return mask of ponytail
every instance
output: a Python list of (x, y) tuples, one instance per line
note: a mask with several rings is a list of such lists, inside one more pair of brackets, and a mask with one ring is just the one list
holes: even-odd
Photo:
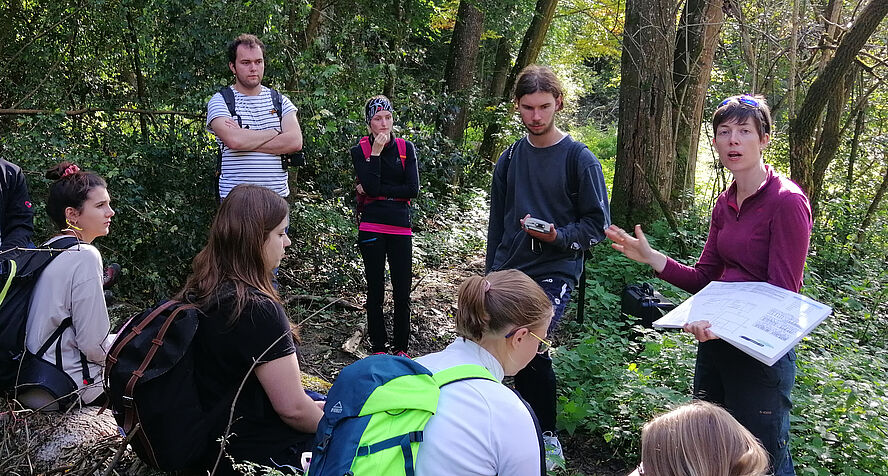
[(522, 272), (517, 270), (505, 270), (491, 273), (485, 277), (473, 276), (466, 279), (460, 286), (458, 294), (458, 304), (455, 318), (457, 334), (472, 341), (480, 341), (485, 334), (497, 333), (513, 327), (525, 326), (552, 315), (552, 304), (539, 285)]

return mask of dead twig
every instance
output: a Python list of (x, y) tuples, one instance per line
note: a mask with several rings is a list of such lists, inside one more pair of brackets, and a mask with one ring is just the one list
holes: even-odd
[[(329, 303), (330, 305), (334, 304), (341, 308), (353, 311), (362, 311), (363, 307), (344, 300), (344, 298), (337, 298), (324, 296), (308, 295), (294, 295), (288, 296), (285, 300), (285, 304), (290, 304), (294, 301), (321, 302)], [(330, 306), (328, 304), (325, 308)]]

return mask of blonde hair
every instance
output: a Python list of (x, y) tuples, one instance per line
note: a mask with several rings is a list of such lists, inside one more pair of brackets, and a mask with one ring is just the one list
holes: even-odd
[(724, 409), (708, 402), (696, 401), (677, 408), (648, 422), (642, 429), (642, 462), (645, 474), (660, 476), (762, 476), (768, 474), (768, 454), (755, 437)]
[(460, 285), (458, 293), (458, 304), (455, 318), (457, 335), (478, 342), (484, 334), (497, 333), (515, 327), (525, 326), (552, 316), (552, 304), (540, 286), (521, 271), (511, 269), (491, 273), (486, 276), (471, 276)]

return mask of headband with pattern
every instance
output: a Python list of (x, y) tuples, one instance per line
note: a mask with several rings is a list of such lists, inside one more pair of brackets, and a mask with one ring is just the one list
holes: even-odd
[(375, 114), (381, 111), (386, 111), (393, 112), (393, 108), (391, 102), (387, 99), (383, 97), (376, 97), (367, 102), (365, 110), (365, 119), (367, 124), (370, 124), (371, 120)]

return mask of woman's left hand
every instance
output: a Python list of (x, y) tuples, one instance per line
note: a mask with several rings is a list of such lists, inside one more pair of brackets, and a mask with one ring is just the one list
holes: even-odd
[(365, 193), (364, 189), (360, 183), (358, 185), (357, 183), (356, 190), (357, 194), (361, 195), (365, 195)]
[(693, 334), (699, 342), (705, 342), (711, 340), (719, 339), (719, 337), (712, 333), (710, 329), (712, 325), (709, 321), (696, 321), (687, 324), (683, 327), (683, 331)]

